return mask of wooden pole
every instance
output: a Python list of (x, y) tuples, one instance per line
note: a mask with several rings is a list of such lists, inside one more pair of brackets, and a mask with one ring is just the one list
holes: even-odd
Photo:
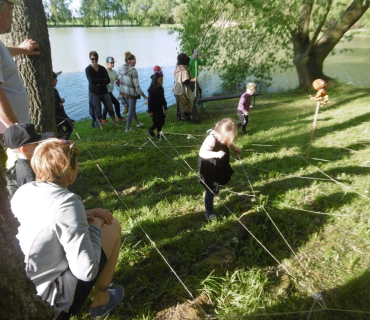
[(307, 152), (306, 158), (309, 158), (310, 151), (313, 138), (316, 125), (318, 114), (320, 106), (320, 102), (318, 100), (316, 104), (316, 109), (313, 123), (313, 127), (312, 127), (310, 140)]

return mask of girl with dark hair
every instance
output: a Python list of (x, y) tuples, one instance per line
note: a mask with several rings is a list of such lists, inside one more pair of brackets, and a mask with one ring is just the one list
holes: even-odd
[(157, 129), (157, 137), (160, 138), (160, 134), (163, 126), (165, 123), (165, 118), (168, 113), (167, 108), (167, 103), (164, 94), (164, 90), (162, 86), (163, 84), (163, 77), (162, 73), (156, 73), (152, 75), (152, 81), (151, 85), (148, 90), (149, 95), (148, 104), (148, 111), (149, 115), (153, 118), (153, 124), (148, 130), (149, 135), (152, 137), (155, 137), (154, 130)]
[(191, 87), (191, 82), (195, 82), (196, 78), (191, 79), (190, 73), (188, 68), (189, 62), (189, 57), (184, 53), (180, 53), (177, 58), (177, 66), (174, 72), (175, 84), (173, 91), (176, 99), (177, 113), (177, 120), (190, 120), (191, 118), (192, 106), (190, 97), (192, 92)]

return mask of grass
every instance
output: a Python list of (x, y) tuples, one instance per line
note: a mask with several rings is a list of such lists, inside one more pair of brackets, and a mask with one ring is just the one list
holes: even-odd
[[(200, 125), (175, 121), (175, 109), (170, 107), (164, 130), (164, 139), (149, 141), (145, 128), (135, 129), (132, 133), (106, 125), (103, 131), (91, 129), (89, 121), (76, 123), (76, 131), (82, 139), (72, 136), (80, 146), (80, 172), (76, 182), (70, 189), (83, 197), (86, 208), (102, 207), (111, 210), (122, 225), (122, 245), (113, 283), (124, 285), (126, 294), (122, 305), (111, 313), (108, 319), (205, 319), (205, 314), (224, 319), (370, 319), (370, 279), (369, 266), (370, 236), (369, 152), (370, 89), (344, 86), (329, 91), (331, 103), (321, 108), (309, 158), (305, 158), (313, 120), (315, 103), (305, 95), (296, 92), (266, 95), (257, 98), (257, 105), (251, 112), (251, 122), (248, 126), (249, 136), (240, 136), (236, 144), (244, 151), (240, 157), (232, 156), (231, 164), (235, 172), (230, 182), (221, 188), (220, 196), (214, 201), (218, 219), (212, 223), (204, 219), (203, 188), (198, 182), (197, 167), (198, 152), (207, 130), (225, 116), (236, 119), (236, 99), (206, 104), (201, 114), (204, 122)], [(144, 114), (138, 114), (147, 129), (152, 120)], [(87, 319), (88, 302), (76, 319)], [(159, 254), (157, 248), (176, 273), (177, 278)], [(97, 162), (109, 183), (98, 169)], [(155, 249), (149, 238), (155, 243)]]

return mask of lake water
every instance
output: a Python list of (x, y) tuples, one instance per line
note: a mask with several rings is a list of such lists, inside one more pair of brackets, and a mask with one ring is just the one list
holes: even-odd
[[(53, 71), (63, 71), (59, 78), (57, 88), (61, 96), (66, 99), (65, 108), (68, 115), (76, 120), (88, 117), (88, 84), (84, 70), (90, 64), (89, 51), (97, 51), (99, 55), (99, 64), (105, 66), (105, 60), (107, 56), (113, 56), (116, 61), (115, 70), (124, 63), (124, 52), (130, 50), (136, 57), (137, 62), (136, 66), (141, 87), (146, 92), (150, 84), (153, 66), (158, 65), (163, 66), (164, 78), (164, 87), (166, 99), (169, 105), (176, 102), (172, 93), (173, 81), (173, 74), (176, 64), (176, 58), (179, 51), (179, 46), (175, 34), (169, 35), (166, 29), (155, 27), (148, 28), (140, 27), (113, 27), (111, 28), (50, 28), (49, 33), (52, 53)], [(338, 44), (337, 51), (341, 49), (355, 49), (355, 52), (348, 52), (328, 57), (324, 66), (325, 73), (329, 75), (358, 86), (370, 87), (370, 79), (368, 71), (370, 67), (370, 35), (359, 35), (351, 42)], [(284, 91), (297, 87), (297, 76), (295, 70), (282, 73), (276, 73), (273, 77), (271, 86), (265, 90), (274, 91)], [(210, 96), (223, 91), (219, 77), (211, 70), (201, 72), (199, 79), (203, 89), (203, 96)], [(142, 98), (137, 103), (137, 112), (144, 112), (148, 109)], [(118, 97), (118, 92), (116, 88), (114, 94)]]

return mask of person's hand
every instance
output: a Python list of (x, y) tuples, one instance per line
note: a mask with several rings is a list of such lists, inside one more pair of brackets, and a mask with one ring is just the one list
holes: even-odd
[(39, 44), (31, 39), (27, 39), (23, 41), (18, 47), (23, 49), (27, 51), (23, 54), (30, 55), (40, 55), (39, 46)]
[(244, 111), (244, 115), (247, 116), (250, 114), (246, 111), (245, 113)]
[(144, 93), (143, 95), (144, 99), (148, 100), (148, 98)]
[(253, 105), (250, 105), (250, 108), (253, 108)]
[[(100, 208), (96, 208), (98, 209), (94, 209), (86, 210), (87, 219), (89, 223), (90, 224), (94, 224), (99, 225), (100, 220), (102, 220), (102, 224), (99, 226), (101, 226), (104, 224), (112, 224), (114, 218), (113, 216), (108, 210)], [(97, 223), (95, 223), (95, 220), (97, 220)]]
[(216, 158), (222, 158), (225, 154), (225, 152), (223, 151), (219, 151), (217, 152), (216, 153), (215, 159)]
[(237, 155), (240, 155), (242, 152), (242, 150), (238, 148), (235, 147), (233, 150)]

